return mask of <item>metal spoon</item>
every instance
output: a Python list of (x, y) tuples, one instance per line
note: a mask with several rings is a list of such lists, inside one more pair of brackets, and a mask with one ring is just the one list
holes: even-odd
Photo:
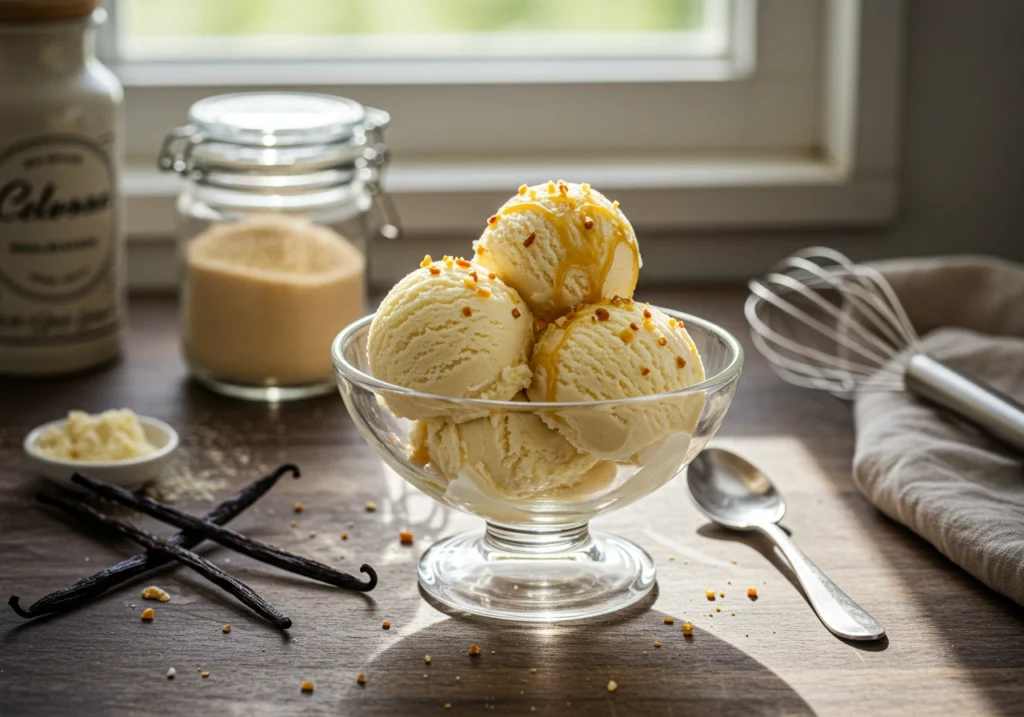
[(851, 640), (875, 640), (885, 636), (884, 628), (819, 570), (777, 524), (785, 513), (785, 502), (770, 480), (754, 466), (739, 456), (726, 450), (711, 448), (703, 451), (689, 466), (687, 483), (692, 497), (698, 508), (715, 523), (736, 530), (756, 530), (771, 538), (790, 564), (813, 609), (826, 627), (837, 636)]

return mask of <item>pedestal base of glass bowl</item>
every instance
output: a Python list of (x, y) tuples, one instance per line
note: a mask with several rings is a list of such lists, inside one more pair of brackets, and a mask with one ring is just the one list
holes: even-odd
[(418, 571), (419, 583), (427, 594), (446, 606), (479, 616), (526, 622), (554, 622), (589, 618), (622, 609), (642, 599), (655, 585), (654, 561), (642, 548), (618, 536), (589, 530), (587, 524), (546, 528), (519, 528), (489, 524), (486, 530), (465, 533), (439, 541), (421, 557)]

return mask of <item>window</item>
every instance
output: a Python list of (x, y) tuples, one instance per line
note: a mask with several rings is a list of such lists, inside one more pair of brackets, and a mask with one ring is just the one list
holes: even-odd
[(716, 0), (569, 0), (291, 0), (179, 0), (171, 4), (160, 0), (121, 0), (117, 44), (122, 58), (134, 61), (237, 59), (289, 59), (331, 58), (350, 61), (445, 58), (479, 60), (509, 58), (526, 60), (584, 58), (722, 58), (730, 51), (729, 14), (733, 3)]
[(394, 159), (387, 179), (411, 241), (386, 250), (424, 253), (414, 238), (427, 234), (465, 237), (515, 186), (559, 177), (587, 181), (619, 197), (639, 231), (658, 233), (823, 226), (865, 226), (887, 222), (895, 207), (896, 108), (903, 0), (390, 0), (106, 0), (111, 19), (101, 35), (101, 52), (126, 87), (128, 228), (133, 239), (159, 244), (171, 235), (176, 178), (153, 170), (157, 148), (168, 129), (184, 122), (189, 104), (212, 94), (249, 89), (283, 88), (335, 93), (390, 111), (393, 121), (387, 137)]

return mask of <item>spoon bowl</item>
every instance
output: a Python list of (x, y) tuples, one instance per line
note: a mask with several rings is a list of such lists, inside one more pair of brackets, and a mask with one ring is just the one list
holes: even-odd
[(785, 514), (786, 506), (781, 494), (767, 477), (755, 466), (736, 454), (721, 449), (707, 448), (695, 458), (688, 469), (688, 486), (697, 507), (714, 522), (736, 530), (756, 530), (759, 524), (779, 522)]

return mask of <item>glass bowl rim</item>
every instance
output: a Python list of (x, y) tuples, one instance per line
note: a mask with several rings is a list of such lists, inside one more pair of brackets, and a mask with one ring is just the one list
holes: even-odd
[(628, 405), (663, 400), (668, 397), (684, 396), (721, 387), (737, 379), (742, 369), (744, 353), (739, 341), (729, 332), (711, 321), (683, 312), (661, 307), (653, 307), (686, 324), (696, 325), (714, 334), (728, 346), (731, 354), (729, 363), (718, 373), (697, 384), (673, 391), (633, 397), (595, 401), (555, 402), (507, 401), (473, 398), (464, 398), (421, 392), (378, 379), (360, 370), (346, 360), (342, 348), (350, 343), (356, 335), (372, 322), (375, 312), (354, 322), (339, 333), (332, 342), (331, 350), (334, 367), (348, 381), (373, 392), (389, 392), (404, 397), (451, 403), (464, 407), (522, 412), (538, 409), (557, 410)]

